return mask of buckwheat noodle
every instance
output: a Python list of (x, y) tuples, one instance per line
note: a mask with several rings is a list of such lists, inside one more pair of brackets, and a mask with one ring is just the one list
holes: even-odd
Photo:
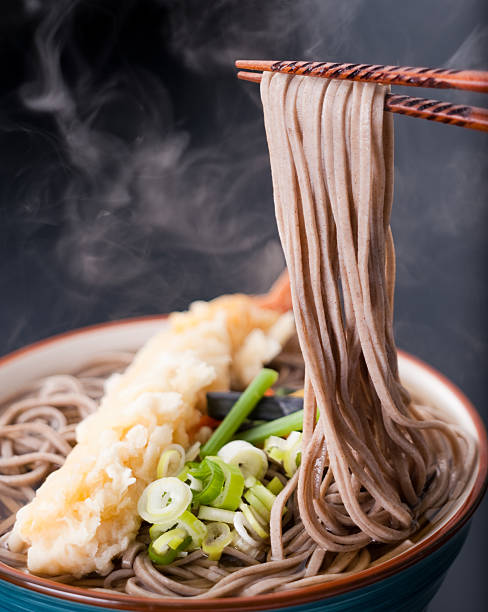
[[(80, 580), (68, 575), (55, 577), (57, 581), (99, 590), (153, 598), (176, 597), (199, 598), (258, 595), (331, 581), (378, 564), (408, 549), (432, 520), (441, 518), (465, 489), (477, 451), (471, 438), (437, 409), (415, 403), (399, 381), (396, 349), (393, 337), (394, 248), (389, 224), (393, 187), (393, 137), (391, 116), (383, 112), (385, 86), (343, 82), (265, 73), (261, 89), (272, 170), (276, 216), (289, 272), (298, 336), (274, 362), (281, 371), (280, 384), (293, 388), (305, 385), (302, 466), (289, 481), (277, 465), (270, 466), (267, 478), (279, 477), (285, 485), (271, 509), (270, 544), (255, 542), (260, 551), (255, 557), (228, 546), (220, 562), (211, 561), (200, 551), (192, 552), (163, 568), (152, 565), (147, 555), (148, 533), (144, 527), (108, 576), (90, 575)], [(26, 570), (26, 555), (8, 551), (7, 539), (18, 509), (34, 497), (35, 489), (49, 473), (61, 465), (75, 442), (74, 427), (97, 407), (107, 376), (126, 367), (133, 355), (113, 352), (95, 358), (74, 376), (52, 376), (35, 383), (20, 396), (0, 408), (0, 561)]]
[[(290, 276), (292, 299), (300, 345), (305, 363), (304, 436), (301, 467), (296, 482), (299, 511), (307, 535), (321, 548), (339, 553), (355, 552), (373, 541), (388, 543), (402, 542), (416, 530), (423, 515), (458, 495), (469, 474), (474, 448), (469, 438), (457, 427), (435, 417), (429, 408), (413, 405), (398, 376), (397, 354), (393, 336), (394, 250), (389, 222), (393, 192), (393, 128), (391, 115), (383, 113), (386, 86), (265, 73), (261, 88), (272, 171), (276, 216)], [(271, 546), (274, 559), (285, 558), (278, 509), (271, 516)], [(321, 416), (315, 424), (316, 405)]]

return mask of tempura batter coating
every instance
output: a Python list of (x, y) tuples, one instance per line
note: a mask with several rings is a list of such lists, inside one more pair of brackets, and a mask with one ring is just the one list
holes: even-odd
[[(250, 297), (236, 295), (220, 298), (209, 303), (197, 302), (188, 312), (171, 315), (168, 325), (142, 348), (124, 374), (111, 377), (99, 409), (77, 427), (77, 444), (60, 469), (50, 475), (39, 489), (33, 501), (19, 511), (9, 544), (12, 549), (28, 548), (28, 569), (33, 572), (50, 575), (69, 574), (81, 576), (94, 571), (104, 575), (111, 570), (113, 558), (126, 549), (135, 538), (141, 522), (136, 507), (141, 492), (154, 477), (159, 456), (166, 446), (174, 441), (188, 447), (197, 430), (207, 390), (228, 390), (232, 379), (246, 385), (256, 368), (275, 356), (292, 331), (293, 325), (290, 316), (256, 307)], [(256, 351), (248, 350), (254, 344)]]

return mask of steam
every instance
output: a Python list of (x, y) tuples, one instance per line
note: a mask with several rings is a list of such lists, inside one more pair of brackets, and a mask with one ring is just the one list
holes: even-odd
[[(396, 156), (394, 227), (397, 243), (399, 282), (404, 288), (417, 289), (431, 277), (454, 273), (455, 267), (446, 268), (440, 261), (451, 250), (453, 259), (459, 257), (463, 242), (469, 237), (474, 242), (482, 242), (488, 225), (488, 212), (486, 208), (486, 178), (488, 174), (488, 164), (486, 140), (480, 133), (407, 120), (396, 117), (397, 138), (403, 143)], [(456, 69), (485, 69), (488, 55), (488, 28), (477, 25), (446, 60), (440, 65)], [(436, 90), (432, 97), (449, 99), (454, 102), (478, 105), (484, 104), (484, 96), (473, 92), (450, 90), (444, 92)], [(404, 154), (415, 149), (415, 142), (419, 142), (423, 133), (430, 133), (431, 137), (414, 156)], [(442, 245), (442, 250), (432, 253), (430, 244)], [(434, 186), (432, 190), (419, 189), (419, 185), (428, 183)], [(425, 169), (436, 172), (427, 176), (422, 176)], [(477, 266), (484, 260), (480, 258), (473, 263)], [(479, 151), (478, 155), (472, 153), (477, 147)]]
[[(217, 94), (211, 97), (210, 119), (213, 130), (196, 136), (207, 120), (203, 110), (199, 116), (198, 103), (191, 104), (189, 121), (176, 122), (171, 95), (160, 76), (135, 64), (111, 74), (110, 80), (102, 83), (75, 43), (74, 26), (83, 3), (78, 0), (52, 0), (43, 5), (30, 0), (25, 9), (43, 15), (35, 39), (35, 77), (21, 89), (21, 101), (32, 111), (50, 116), (56, 124), (59, 156), (67, 172), (62, 187), (63, 231), (52, 247), (65, 275), (59, 282), (79, 295), (98, 289), (124, 291), (124, 315), (142, 304), (157, 311), (202, 296), (202, 280), (194, 275), (208, 274), (213, 286), (220, 284), (220, 291), (265, 291), (284, 266), (274, 219), (268, 161), (259, 102), (259, 89), (235, 81), (233, 63), (237, 57), (281, 57), (283, 39), (291, 56), (312, 57), (326, 38), (329, 56), (344, 45), (343, 31), (354, 17), (362, 1), (342, 2), (312, 0), (263, 3), (232, 0), (198, 4), (199, 20), (194, 19), (196, 3), (159, 0), (159, 6), (169, 9), (168, 44), (175, 64), (183, 63), (188, 81), (194, 79), (191, 95), (197, 102), (199, 87), (215, 84)], [(247, 102), (240, 118), (228, 94)], [(101, 56), (112, 53), (109, 41)], [(248, 97), (254, 98), (255, 107), (249, 106)], [(333, 9), (334, 21), (325, 18)], [(196, 255), (201, 264), (195, 267)], [(192, 296), (191, 285), (197, 285)]]
[[(486, 235), (488, 224), (486, 197), (488, 170), (487, 141), (484, 134), (399, 117), (396, 121), (396, 138), (402, 145), (397, 147), (393, 225), (397, 250), (397, 312), (395, 329), (398, 344), (436, 366), (460, 385), (481, 406), (486, 400), (486, 388), (483, 373), (488, 357), (488, 344), (486, 340), (486, 320), (482, 304), (486, 303)], [(439, 65), (457, 69), (485, 69), (488, 55), (488, 27), (475, 26), (454, 50), (450, 49)], [(463, 104), (485, 106), (484, 95), (469, 92), (449, 90), (442, 92), (435, 90), (430, 96)]]
[[(351, 35), (346, 33), (364, 2), (360, 0), (341, 2), (334, 0), (287, 0), (264, 2), (260, 0), (252, 0), (244, 3), (240, 0), (219, 0), (211, 2), (182, 2), (178, 0), (159, 0), (161, 4), (171, 8), (169, 31), (172, 49), (176, 55), (183, 57), (186, 66), (195, 72), (209, 74), (209, 69), (223, 73), (232, 72), (235, 59), (316, 59), (327, 49), (327, 59), (332, 59), (351, 42)], [(189, 18), (189, 13), (197, 4), (199, 9), (199, 20)], [(284, 50), (288, 56), (283, 57)]]
[[(395, 10), (381, 14), (385, 21), (381, 28), (375, 12), (365, 0), (267, 0), (212, 0), (154, 0), (146, 5), (166, 12), (166, 24), (160, 35), (168, 50), (167, 65), (130, 60), (104, 71), (105, 64), (116, 55), (119, 32), (130, 26), (131, 9), (136, 3), (122, 2), (112, 15), (113, 33), (95, 48), (97, 58), (87, 57), (76, 30), (87, 5), (107, 15), (109, 3), (74, 0), (24, 0), (25, 11), (39, 20), (29, 81), (20, 90), (21, 102), (34, 113), (55, 125), (44, 134), (58, 154), (24, 190), (25, 218), (52, 229), (38, 265), (52, 292), (62, 292), (72, 311), (80, 307), (80, 317), (52, 308), (52, 327), (77, 325), (93, 319), (186, 307), (191, 300), (230, 291), (265, 292), (284, 265), (275, 225), (269, 168), (258, 87), (236, 81), (233, 63), (236, 58), (300, 58), (428, 65), (429, 58), (417, 55), (408, 37), (409, 19), (400, 28)], [(399, 256), (399, 291), (421, 290), (442, 266), (440, 254), (429, 251), (433, 236), (453, 244), (469, 232), (479, 233), (486, 214), (483, 199), (487, 157), (470, 155), (474, 134), (400, 117), (396, 122), (398, 146), (394, 224)], [(455, 52), (446, 42), (444, 56), (431, 63), (461, 68), (482, 66), (487, 30), (477, 26)], [(460, 16), (459, 4), (451, 1), (449, 15)], [(416, 23), (418, 37), (427, 40), (423, 23)], [(447, 23), (438, 25), (439, 35), (444, 42)], [(433, 188), (421, 189), (424, 184), (435, 185), (435, 203), (432, 198)], [(171, 72), (171, 88), (167, 88), (166, 71)], [(437, 167), (433, 162), (442, 150), (443, 156)]]
[(457, 50), (452, 55), (446, 63), (446, 67), (459, 69), (468, 68), (470, 69), (485, 70), (488, 56), (488, 26), (483, 26), (478, 24), (461, 44)]
[[(57, 127), (59, 155), (67, 164), (68, 176), (63, 189), (64, 211), (63, 232), (55, 246), (58, 260), (66, 262), (68, 275), (81, 287), (132, 287), (131, 296), (135, 303), (142, 298), (146, 304), (152, 293), (156, 309), (157, 292), (177, 297), (185, 290), (185, 277), (181, 262), (185, 253), (197, 253), (211, 261), (224, 257), (229, 265), (236, 257), (254, 263), (260, 254), (266, 258), (266, 266), (257, 264), (252, 272), (241, 264), (238, 268), (252, 290), (264, 290), (281, 270), (283, 262), (277, 239), (267, 178), (267, 161), (260, 122), (223, 127), (211, 144), (193, 145), (190, 132), (176, 125), (170, 97), (160, 78), (140, 68), (118, 73), (100, 87), (87, 68), (81, 70), (76, 82), (68, 82), (61, 62), (69, 54), (80, 66), (84, 60), (73, 45), (72, 22), (78, 2), (52, 2), (37, 32), (36, 43), (38, 74), (20, 91), (24, 104), (35, 112), (50, 113)], [(165, 264), (165, 270), (157, 269), (158, 262)]]

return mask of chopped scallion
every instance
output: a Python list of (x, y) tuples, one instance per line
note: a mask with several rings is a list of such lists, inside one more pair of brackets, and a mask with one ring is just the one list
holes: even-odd
[(270, 511), (267, 507), (256, 495), (252, 490), (248, 490), (244, 495), (244, 497), (251, 507), (261, 518), (267, 522), (269, 522), (270, 515)]
[(176, 477), (166, 477), (154, 481), (147, 486), (140, 498), (138, 502), (138, 512), (143, 519), (151, 523), (157, 523), (170, 524), (175, 522), (186, 509), (192, 500), (192, 493), (190, 487)]
[(260, 483), (256, 483), (250, 490), (262, 503), (266, 507), (268, 511), (271, 511), (272, 506), (276, 498), (276, 496), (268, 489)]
[[(269, 529), (265, 526), (264, 521), (260, 516), (255, 513), (251, 507), (243, 502), (240, 506), (240, 509), (244, 518), (246, 522), (255, 534), (261, 538), (266, 539), (269, 535)], [(235, 520), (234, 524), (238, 530), (238, 526)], [(241, 538), (242, 536), (245, 534), (241, 534)]]
[(202, 545), (202, 550), (208, 555), (209, 559), (215, 561), (219, 560), (225, 547), (229, 545), (233, 540), (233, 536), (228, 525), (224, 523), (214, 522), (216, 523), (210, 523), (207, 527), (207, 534), (204, 539)]
[(226, 463), (238, 466), (245, 478), (252, 477), (259, 479), (263, 478), (268, 468), (268, 461), (265, 452), (248, 442), (241, 440), (234, 440), (224, 445), (218, 452), (218, 456)]
[(234, 511), (239, 507), (244, 488), (244, 478), (240, 470), (237, 466), (227, 464), (218, 457), (208, 457), (208, 461), (216, 462), (220, 466), (224, 474), (225, 481), (221, 493), (209, 504), (217, 508)]
[(189, 470), (189, 474), (202, 482), (202, 489), (198, 491), (193, 490), (193, 500), (201, 504), (207, 504), (215, 500), (221, 494), (225, 481), (225, 476), (222, 467), (216, 462), (205, 459), (199, 466)]
[(184, 551), (191, 542), (191, 537), (187, 536), (185, 531), (182, 529), (176, 528), (161, 535), (151, 543), (148, 549), (148, 555), (152, 562), (158, 565), (166, 565), (173, 562), (176, 558), (179, 552)]
[(157, 466), (157, 478), (161, 478), (169, 476), (176, 476), (180, 473), (184, 466), (185, 460), (185, 451), (181, 445), (176, 444), (172, 444), (162, 453)]
[(225, 510), (208, 506), (200, 506), (198, 516), (199, 519), (209, 521), (219, 522), (223, 522), (233, 524), (235, 515), (234, 511)]
[(185, 511), (180, 517), (178, 521), (178, 526), (186, 531), (191, 538), (194, 546), (197, 547), (201, 546), (201, 543), (206, 534), (206, 528), (205, 524), (189, 511)]
[(267, 485), (267, 488), (275, 495), (277, 495), (283, 490), (284, 486), (278, 477), (275, 476)]

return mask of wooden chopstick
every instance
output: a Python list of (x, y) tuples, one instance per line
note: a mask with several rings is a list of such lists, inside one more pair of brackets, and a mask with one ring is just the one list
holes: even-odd
[[(384, 107), (386, 111), (458, 126), (481, 131), (488, 131), (488, 109), (464, 105), (455, 105), (448, 102), (407, 96), (395, 94), (386, 94)], [(257, 83), (261, 82), (262, 74), (244, 71), (239, 71), (237, 75), (239, 79)], [(310, 73), (296, 73), (314, 76)], [(236, 62), (237, 66), (243, 62)], [(347, 78), (343, 76), (338, 78)]]
[(467, 90), (488, 93), (488, 71), (441, 69), (363, 64), (322, 62), (288, 61), (237, 60), (234, 65), (239, 69), (278, 72), (327, 78), (332, 78), (420, 87)]

